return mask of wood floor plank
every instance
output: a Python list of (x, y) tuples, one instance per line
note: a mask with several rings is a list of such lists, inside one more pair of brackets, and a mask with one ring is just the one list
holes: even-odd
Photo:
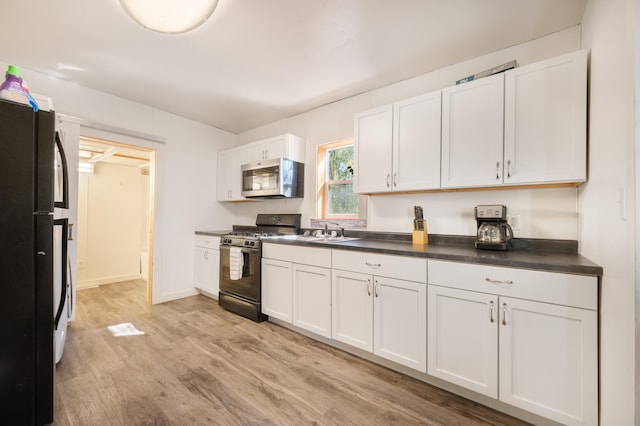
[[(269, 322), (256, 323), (220, 308), (214, 300), (199, 295), (153, 306), (146, 304), (146, 287), (144, 281), (128, 281), (78, 292), (77, 320), (70, 326), (64, 358), (57, 368), (55, 402), (55, 426), (100, 424), (105, 425), (346, 425), (525, 425), (521, 421), (399, 373), (318, 342)], [(138, 336), (115, 337), (108, 331), (107, 326), (127, 322), (146, 334)]]

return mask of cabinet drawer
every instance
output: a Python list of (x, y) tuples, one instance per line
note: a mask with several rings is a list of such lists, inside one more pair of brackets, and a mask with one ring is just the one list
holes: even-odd
[(294, 263), (323, 267), (327, 268), (331, 268), (331, 249), (279, 244), (275, 244), (263, 243), (262, 252), (264, 258), (283, 260)]
[(393, 278), (417, 282), (427, 283), (427, 270), (426, 259), (422, 259), (410, 257), (388, 255), (373, 253), (357, 252), (338, 250), (333, 250), (332, 255), (332, 264), (334, 269), (338, 269)]
[(432, 260), (428, 261), (428, 283), (435, 285), (532, 300), (593, 310), (597, 310), (597, 277), (551, 272), (538, 271), (454, 262)]
[(199, 247), (211, 248), (215, 249), (219, 249), (220, 243), (220, 236), (215, 236), (195, 234), (195, 245)]

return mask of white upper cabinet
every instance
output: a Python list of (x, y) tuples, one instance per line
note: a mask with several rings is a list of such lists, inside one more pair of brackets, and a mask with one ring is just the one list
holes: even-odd
[(355, 182), (356, 192), (367, 193), (436, 189), (440, 187), (440, 139), (441, 117), (441, 91), (437, 91), (389, 105), (360, 113), (355, 115)]
[(505, 124), (504, 147), (505, 172), (504, 184), (516, 184), (582, 182), (586, 181), (587, 75), (587, 50), (583, 50), (511, 70), (505, 74)]
[(578, 184), (586, 181), (587, 77), (587, 49), (516, 68), (508, 71), (355, 114), (354, 121), (355, 151), (354, 192), (366, 194), (400, 191), (421, 191), (437, 189), (554, 184)]
[(441, 187), (446, 188), (462, 188), (496, 186), (502, 184), (503, 156), (503, 118), (504, 96), (504, 74), (495, 75), (444, 89), (442, 105), (442, 174)]
[(440, 187), (441, 108), (441, 90), (424, 95), (416, 97), (393, 104), (393, 190), (402, 191), (436, 189)]
[(355, 119), (355, 134), (354, 155), (355, 159), (354, 174), (354, 192), (361, 193), (370, 193), (391, 191), (392, 126), (393, 114), (392, 104), (379, 108), (356, 114)]
[(285, 134), (278, 136), (247, 144), (247, 163), (253, 163), (271, 159), (287, 158), (301, 163), (305, 163), (305, 140), (292, 134)]
[(241, 186), (242, 182), (241, 165), (247, 162), (247, 145), (240, 147), (218, 152), (217, 171), (217, 201), (242, 201), (247, 200), (241, 194)]

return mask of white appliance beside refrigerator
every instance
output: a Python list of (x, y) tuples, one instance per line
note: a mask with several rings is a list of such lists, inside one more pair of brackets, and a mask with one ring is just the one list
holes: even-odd
[(73, 155), (74, 150), (66, 146), (62, 131), (56, 131), (56, 142), (54, 194), (54, 315), (54, 352), (56, 365), (61, 359), (63, 354), (69, 322), (75, 319), (75, 300), (76, 296), (75, 279), (75, 241), (73, 237), (73, 205), (78, 205), (72, 201), (77, 200), (75, 188), (77, 188), (77, 167), (71, 166), (77, 164), (77, 159), (68, 158), (67, 153)]

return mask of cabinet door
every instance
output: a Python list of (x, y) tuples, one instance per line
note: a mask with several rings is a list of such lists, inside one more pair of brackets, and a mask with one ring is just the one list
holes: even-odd
[(505, 75), (505, 163), (504, 182), (510, 184), (519, 184), (555, 182), (584, 182), (586, 177), (587, 81), (587, 51), (584, 50), (508, 71)]
[(431, 93), (399, 102), (393, 105), (393, 190), (403, 191), (432, 189), (440, 188), (440, 158), (441, 136), (441, 91)]
[(288, 140), (287, 135), (282, 135), (276, 137), (270, 138), (264, 141), (265, 159), (289, 158), (288, 147)]
[(354, 174), (354, 193), (370, 193), (391, 191), (392, 171), (392, 131), (393, 109), (391, 104), (383, 107), (360, 113), (355, 115), (355, 131), (354, 154), (355, 159)]
[(208, 261), (207, 256), (207, 249), (197, 247), (195, 248), (194, 265), (195, 265), (194, 272), (194, 287), (207, 291), (208, 283), (210, 280), (210, 270)]
[(218, 201), (233, 201), (246, 200), (241, 195), (242, 176), (241, 165), (247, 163), (247, 146), (241, 147), (218, 152), (217, 171), (217, 190), (216, 192)]
[(428, 285), (428, 356), (428, 374), (494, 398), (498, 397), (498, 297), (486, 294), (430, 285)]
[(230, 173), (231, 177), (231, 186), (230, 199), (234, 201), (246, 200), (241, 194), (242, 188), (242, 177), (241, 166), (247, 163), (247, 146), (243, 146), (233, 150), (232, 161)]
[(442, 175), (441, 184), (443, 188), (493, 186), (502, 184), (503, 156), (503, 144), (504, 78), (503, 73), (447, 88), (443, 90), (442, 131)]
[(277, 260), (263, 258), (261, 271), (262, 279), (262, 313), (266, 314), (270, 316), (291, 323), (292, 321), (292, 267), (291, 263)]
[(372, 276), (364, 274), (338, 270), (332, 270), (332, 338), (369, 352), (373, 351), (373, 303), (372, 299), (373, 289)]
[(232, 172), (233, 150), (227, 150), (218, 152), (217, 159), (217, 189), (216, 193), (218, 201), (230, 201), (231, 197), (232, 179)]
[(331, 339), (331, 270), (326, 268), (322, 268), (305, 265), (293, 264), (293, 325)]
[(194, 288), (195, 287), (217, 297), (219, 290), (219, 250), (211, 250), (200, 247), (195, 247), (195, 254)]
[(426, 284), (374, 276), (374, 353), (388, 359), (415, 369), (422, 372), (426, 372), (427, 324), (427, 288)]
[(266, 159), (265, 154), (265, 145), (263, 140), (259, 141), (247, 144), (247, 163), (252, 163), (259, 162)]
[(597, 311), (581, 309), (511, 298), (500, 297), (500, 400), (512, 405), (543, 416), (564, 424), (597, 424), (598, 394), (597, 329)]

